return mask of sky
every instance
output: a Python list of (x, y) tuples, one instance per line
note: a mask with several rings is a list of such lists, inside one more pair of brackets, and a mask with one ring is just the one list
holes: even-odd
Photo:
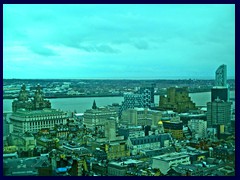
[(84, 4), (74, 5), (66, 4), (62, 5), (52, 4), (33, 5), (21, 4), (3, 4), (3, 78), (40, 79), (135, 79), (214, 79), (216, 69), (223, 64), (227, 64), (227, 75), (229, 79), (235, 77), (235, 4), (209, 4), (195, 5), (186, 4), (170, 5), (166, 4), (150, 5), (90, 5)]

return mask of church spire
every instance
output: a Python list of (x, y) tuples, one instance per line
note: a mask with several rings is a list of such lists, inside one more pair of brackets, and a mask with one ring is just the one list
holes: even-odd
[(94, 101), (92, 107), (92, 109), (97, 109), (97, 108), (95, 100)]

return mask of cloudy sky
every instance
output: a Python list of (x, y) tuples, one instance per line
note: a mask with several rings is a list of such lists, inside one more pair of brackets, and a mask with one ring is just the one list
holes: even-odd
[(158, 79), (195, 78), (199, 79), (214, 78), (215, 70), (222, 64), (227, 64), (228, 77), (235, 77), (235, 5), (229, 5), (125, 5), (26, 5), (22, 4), (18, 5), (3, 5), (3, 78), (82, 78), (141, 79)]

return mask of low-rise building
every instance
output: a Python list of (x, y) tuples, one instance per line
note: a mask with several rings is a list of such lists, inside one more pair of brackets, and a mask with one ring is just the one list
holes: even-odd
[(128, 138), (127, 143), (128, 148), (129, 148), (132, 155), (134, 155), (139, 154), (141, 150), (150, 149), (158, 149), (161, 147), (167, 147), (169, 146), (172, 139), (170, 135), (171, 134), (166, 133), (164, 134), (152, 135), (141, 137), (132, 138)]
[(158, 156), (152, 157), (152, 168), (160, 169), (161, 173), (163, 173), (165, 176), (167, 173), (171, 168), (172, 167), (176, 166), (180, 164), (191, 164), (190, 160), (190, 156), (184, 153), (180, 153), (174, 152), (175, 153), (170, 153)]

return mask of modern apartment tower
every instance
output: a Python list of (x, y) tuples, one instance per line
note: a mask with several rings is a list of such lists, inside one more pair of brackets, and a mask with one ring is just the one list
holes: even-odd
[(215, 77), (215, 85), (211, 90), (211, 101), (212, 103), (215, 99), (219, 99), (225, 101), (229, 101), (229, 88), (227, 82), (227, 66), (223, 64), (224, 65), (218, 66), (220, 67), (216, 70)]
[(226, 88), (227, 84), (227, 66), (223, 64), (224, 65), (218, 66), (220, 67), (216, 70), (215, 77), (215, 86), (225, 86)]

